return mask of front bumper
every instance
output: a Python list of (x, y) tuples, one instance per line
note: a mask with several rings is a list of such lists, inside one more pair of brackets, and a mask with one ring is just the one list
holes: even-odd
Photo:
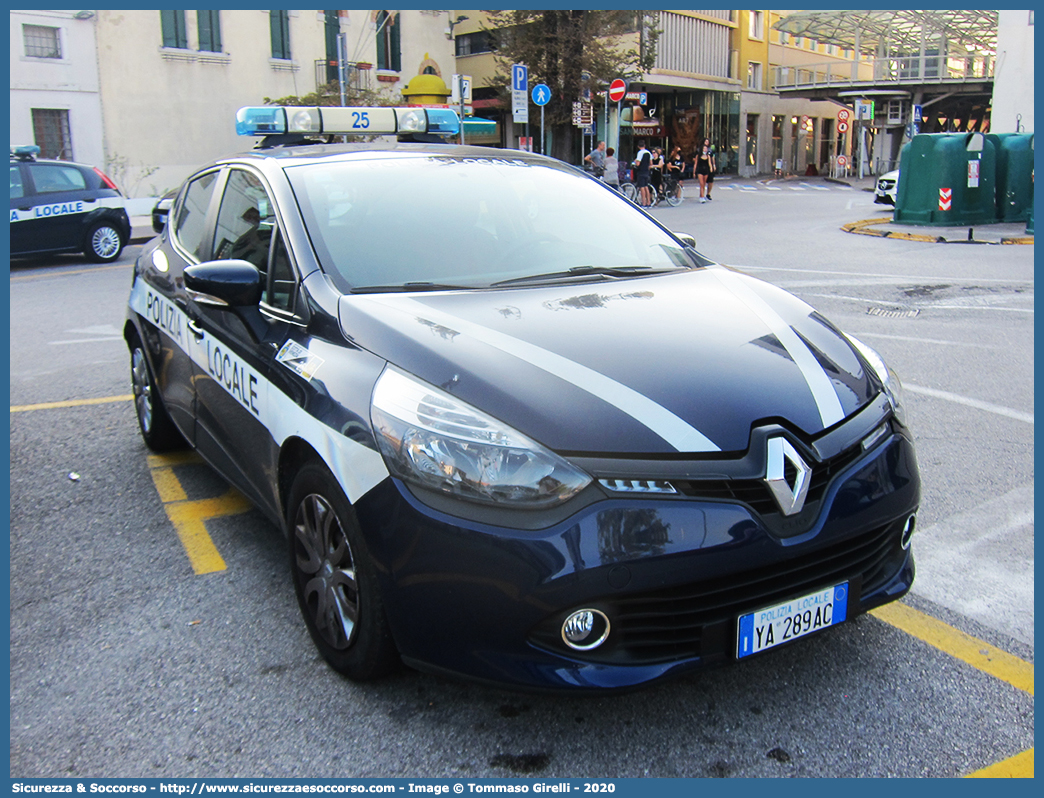
[[(355, 506), (378, 570), (389, 623), (403, 659), (416, 667), (529, 689), (616, 689), (633, 687), (735, 658), (738, 615), (848, 580), (850, 585), (849, 618), (904, 595), (915, 577), (912, 553), (901, 541), (903, 529), (919, 505), (920, 487), (913, 445), (901, 428), (844, 467), (825, 487), (809, 529), (786, 538), (772, 533), (773, 523), (747, 502), (687, 497), (602, 497), (548, 528), (528, 532), (510, 521), (517, 513), (503, 512), (501, 524), (466, 520), (430, 507), (401, 482), (388, 478)], [(593, 608), (608, 616), (612, 631), (604, 644), (588, 653), (567, 648), (559, 631), (570, 611)]]

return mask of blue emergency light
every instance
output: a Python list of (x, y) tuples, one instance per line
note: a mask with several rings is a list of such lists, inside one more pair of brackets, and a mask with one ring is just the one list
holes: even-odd
[(20, 160), (31, 160), (40, 154), (41, 148), (36, 145), (10, 145), (10, 156)]
[(412, 107), (401, 108), (383, 107), (320, 107), (268, 106), (240, 108), (236, 116), (236, 131), (238, 135), (265, 136), (289, 134), (333, 135), (380, 135), (431, 134), (443, 136), (458, 134), (461, 120), (452, 109)]

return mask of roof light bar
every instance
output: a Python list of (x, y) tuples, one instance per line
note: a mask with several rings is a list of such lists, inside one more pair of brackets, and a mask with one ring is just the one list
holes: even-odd
[(240, 108), (236, 115), (236, 135), (265, 136), (292, 133), (323, 135), (327, 134), (344, 135), (390, 135), (416, 133), (429, 133), (439, 135), (454, 135), (459, 132), (460, 122), (456, 112), (450, 109), (413, 107), (402, 108), (380, 107), (297, 107), (268, 106)]
[(31, 158), (39, 155), (41, 151), (40, 147), (36, 145), (10, 145), (10, 156), (18, 158)]

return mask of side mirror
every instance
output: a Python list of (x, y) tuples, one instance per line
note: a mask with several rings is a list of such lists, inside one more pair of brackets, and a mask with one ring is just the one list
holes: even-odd
[(217, 307), (244, 307), (258, 304), (262, 294), (261, 274), (254, 265), (244, 260), (219, 260), (206, 262), (186, 267), (184, 271), (185, 286), (194, 300), (201, 303)]
[(167, 195), (160, 199), (154, 207), (152, 213), (152, 227), (155, 233), (161, 234), (165, 228), (168, 222), (169, 213), (177, 194), (173, 195)]
[(687, 246), (697, 249), (697, 244), (695, 236), (687, 233), (677, 232), (672, 231), (674, 236)]

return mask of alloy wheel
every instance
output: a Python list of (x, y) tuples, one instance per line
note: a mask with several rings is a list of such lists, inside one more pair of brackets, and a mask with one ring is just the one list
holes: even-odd
[(293, 533), (295, 537), (295, 566), (299, 571), (303, 603), (315, 628), (326, 643), (335, 649), (344, 650), (353, 642), (359, 615), (359, 598), (354, 559), (339, 518), (327, 500), (319, 494), (306, 495), (298, 506)]

